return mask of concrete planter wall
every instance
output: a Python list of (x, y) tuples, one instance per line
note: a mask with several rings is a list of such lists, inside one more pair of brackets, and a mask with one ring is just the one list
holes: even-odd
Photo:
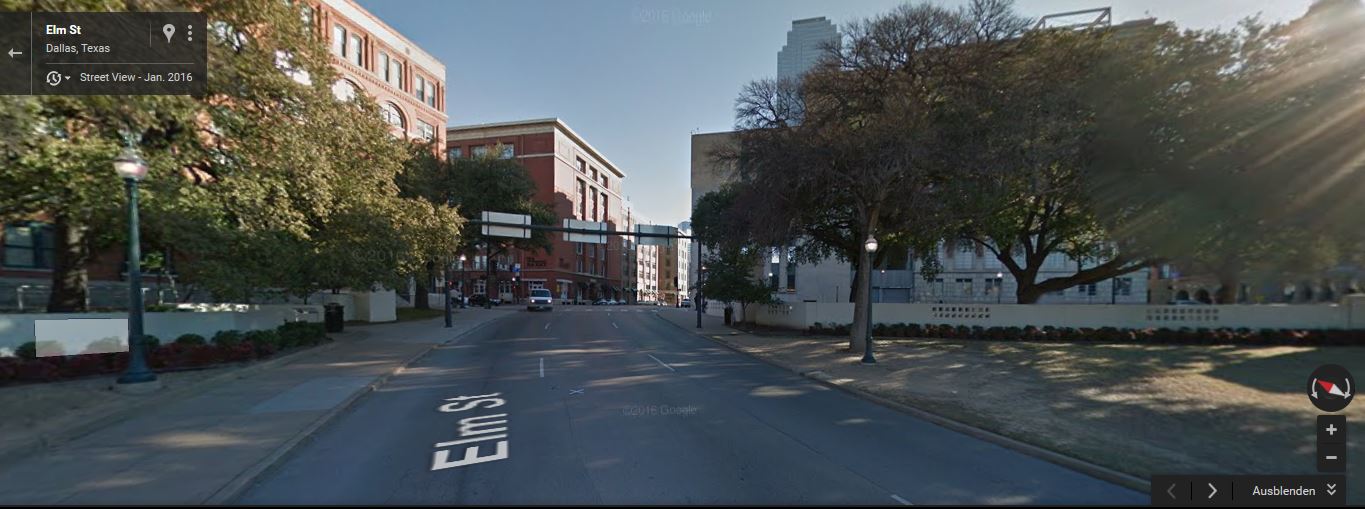
[[(1061, 305), (876, 303), (873, 312), (873, 323), (943, 324), (991, 327), (1026, 326), (1148, 328), (1208, 328), (1365, 329), (1365, 296), (1353, 295), (1345, 298), (1338, 304), (1300, 305), (1275, 304), (1269, 305), (1214, 305), (1192, 306), (1140, 305)], [(750, 311), (758, 324), (803, 330), (814, 324), (835, 325), (852, 323), (854, 305), (850, 303), (826, 303), (795, 302), (766, 306), (751, 306)]]
[[(176, 312), (149, 312), (144, 315), (144, 331), (167, 343), (184, 334), (197, 334), (209, 339), (220, 330), (238, 330), (242, 331), (272, 329), (286, 322), (297, 321), (322, 322), (322, 307), (317, 305), (253, 305), (231, 304), (182, 304), (179, 308), (191, 310)], [(38, 320), (85, 319), (102, 319), (121, 320), (127, 318), (127, 313), (44, 313), (0, 314), (0, 355), (10, 355), (18, 345), (35, 340), (35, 329), (34, 322)], [(126, 327), (126, 322), (111, 322), (111, 326)]]

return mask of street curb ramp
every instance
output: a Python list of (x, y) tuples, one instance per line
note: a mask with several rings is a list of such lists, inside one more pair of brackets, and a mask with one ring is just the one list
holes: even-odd
[[(1034, 445), (912, 406), (867, 392), (845, 384), (838, 383), (836, 379), (821, 370), (802, 371), (750, 353), (718, 336), (713, 337), (681, 325), (655, 313), (660, 319), (680, 329), (723, 346), (733, 351), (773, 366), (796, 374), (821, 384), (876, 404), (894, 409), (947, 429), (985, 441), (1124, 487), (1144, 493), (1150, 493), (1150, 482), (1139, 477)], [(729, 335), (738, 335), (732, 331)]]
[(502, 316), (492, 318), (457, 334), (447, 341), (432, 344), (405, 360), (389, 372), (380, 376), (363, 388), (353, 393), (339, 404), (319, 417), (276, 449), (266, 457), (234, 478), (205, 500), (201, 504), (225, 505), (232, 504), (258, 479), (268, 473), (293, 451), (306, 442), (318, 431), (354, 405), (358, 400), (386, 384), (388, 380), (439, 347), (448, 346), (492, 323), (502, 320), (513, 314), (509, 313)]

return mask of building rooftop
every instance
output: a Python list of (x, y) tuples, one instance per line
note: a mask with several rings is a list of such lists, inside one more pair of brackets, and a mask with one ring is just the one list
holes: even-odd
[(586, 149), (620, 178), (624, 179), (627, 175), (600, 152), (559, 118), (533, 119), (452, 126), (446, 128), (448, 142), (462, 138), (467, 139), (471, 136), (460, 137), (456, 134), (484, 130), (496, 130), (502, 128), (515, 127), (538, 126), (542, 125), (560, 130)]

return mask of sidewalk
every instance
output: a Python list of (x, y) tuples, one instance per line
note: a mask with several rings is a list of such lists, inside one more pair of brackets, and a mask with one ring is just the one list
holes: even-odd
[(347, 327), (344, 333), (334, 334), (335, 346), (296, 356), (287, 363), (207, 387), (55, 447), (0, 466), (0, 504), (191, 504), (224, 502), (298, 442), (398, 369), (437, 345), (462, 335), (492, 320), (512, 315), (513, 310), (465, 309), (456, 315), (454, 328), (443, 328), (443, 318), (408, 322)]

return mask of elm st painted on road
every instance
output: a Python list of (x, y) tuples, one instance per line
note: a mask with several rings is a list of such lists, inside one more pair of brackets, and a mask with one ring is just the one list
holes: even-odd
[[(357, 403), (265, 475), (237, 500), (242, 503), (584, 504), (936, 504), (961, 503), (1146, 504), (1149, 496), (882, 407), (723, 348), (663, 320), (654, 310), (623, 307), (610, 312), (530, 313), (497, 322), (451, 345), (439, 347)], [(432, 469), (436, 465), (468, 460), (460, 466)]]

